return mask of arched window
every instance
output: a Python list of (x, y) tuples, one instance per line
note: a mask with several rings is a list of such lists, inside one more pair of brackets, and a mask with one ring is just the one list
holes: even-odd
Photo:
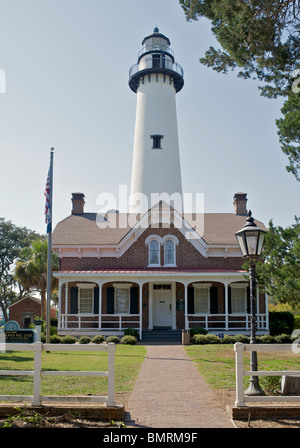
[(176, 267), (176, 247), (179, 243), (178, 239), (175, 235), (171, 234), (167, 234), (169, 235), (165, 235), (162, 239), (162, 242), (164, 246), (164, 266)]
[(158, 240), (154, 239), (153, 238), (150, 242), (149, 247), (149, 265), (156, 266), (160, 265), (160, 244)]
[(175, 264), (175, 244), (173, 240), (169, 239), (168, 238), (165, 242), (164, 247), (164, 265), (170, 265), (174, 266)]

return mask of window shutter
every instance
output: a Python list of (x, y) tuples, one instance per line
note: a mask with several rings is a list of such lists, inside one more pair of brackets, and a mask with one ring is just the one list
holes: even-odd
[(251, 314), (251, 310), (250, 295), (250, 288), (248, 285), (247, 290), (247, 297), (246, 310), (247, 314)]
[(194, 314), (194, 287), (188, 287), (187, 290), (188, 310), (188, 314)]
[(107, 314), (114, 314), (114, 287), (107, 287)]
[(139, 292), (139, 288), (137, 287), (131, 287), (130, 290), (130, 314), (138, 314), (138, 304)]
[(94, 290), (94, 314), (99, 314), (99, 287), (95, 287)]
[(210, 290), (210, 313), (213, 314), (218, 314), (218, 287), (211, 287)]
[(232, 313), (231, 298), (231, 288), (229, 285), (228, 290), (228, 314), (231, 314)]
[(70, 288), (71, 296), (70, 313), (73, 314), (78, 314), (78, 288), (76, 287), (72, 287)]

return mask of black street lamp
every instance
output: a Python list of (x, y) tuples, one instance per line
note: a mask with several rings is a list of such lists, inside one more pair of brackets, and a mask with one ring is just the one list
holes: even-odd
[[(250, 343), (255, 345), (256, 339), (256, 307), (254, 289), (255, 291), (255, 264), (262, 251), (266, 231), (258, 228), (253, 219), (251, 211), (250, 210), (244, 228), (235, 233), (239, 245), (243, 256), (246, 258), (249, 263), (250, 294), (251, 318), (251, 336)], [(250, 380), (250, 384), (245, 394), (248, 395), (263, 395), (264, 393), (259, 384), (258, 377), (256, 376), (251, 376)], [(250, 364), (251, 368), (251, 372), (257, 371), (257, 352), (251, 351), (251, 360)]]

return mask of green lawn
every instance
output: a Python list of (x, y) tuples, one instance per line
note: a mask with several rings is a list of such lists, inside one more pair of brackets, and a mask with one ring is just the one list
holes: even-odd
[[(106, 371), (108, 367), (107, 356), (107, 352), (43, 352), (42, 357), (42, 370), (80, 370), (91, 371), (95, 370)], [(42, 377), (42, 394), (45, 395), (107, 394), (107, 377), (90, 377), (84, 376), (80, 377), (52, 376)], [(145, 347), (141, 346), (121, 345), (116, 345), (115, 368), (115, 392), (122, 392), (131, 391), (133, 387), (146, 351)], [(32, 395), (33, 391), (33, 378), (21, 376), (0, 376), (0, 394), (25, 395)], [(34, 360), (32, 352), (9, 352), (0, 354), (0, 369), (33, 370), (33, 366)]]
[[(224, 345), (191, 345), (185, 347), (189, 356), (196, 364), (199, 371), (206, 381), (212, 388), (221, 389), (235, 389), (235, 353), (232, 344)], [(258, 352), (258, 369), (263, 370), (300, 370), (300, 355), (292, 352)], [(244, 366), (245, 370), (250, 370), (250, 352), (244, 353)], [(245, 386), (247, 385), (248, 377), (245, 377)], [(276, 350), (276, 344), (274, 344), (274, 350)]]
[[(233, 345), (195, 345), (185, 346), (188, 355), (196, 364), (201, 374), (212, 388), (221, 389), (235, 389), (235, 359)], [(107, 370), (107, 353), (103, 352), (43, 352), (43, 370)], [(42, 395), (102, 394), (107, 394), (107, 378), (101, 377), (66, 377), (62, 376), (54, 377), (42, 377)], [(116, 367), (115, 380), (115, 392), (128, 392), (132, 390), (142, 362), (146, 353), (146, 348), (140, 345), (120, 345), (116, 345), (116, 354), (115, 363)], [(289, 352), (260, 352), (258, 356), (258, 368), (269, 370), (300, 370), (300, 355)], [(0, 394), (25, 395), (33, 395), (33, 377), (0, 376)], [(33, 352), (9, 352), (0, 354), (0, 369), (33, 370)], [(249, 370), (250, 362), (248, 353), (244, 353), (244, 369)], [(249, 379), (245, 378), (245, 387)]]

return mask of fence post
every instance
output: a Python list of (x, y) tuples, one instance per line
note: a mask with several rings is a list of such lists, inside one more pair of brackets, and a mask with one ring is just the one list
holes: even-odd
[(115, 382), (115, 352), (116, 348), (115, 343), (108, 343), (107, 349), (108, 353), (108, 400), (106, 404), (108, 406), (115, 406), (114, 396)]
[(238, 406), (245, 406), (244, 394), (243, 385), (243, 358), (244, 344), (243, 344), (239, 342), (234, 344), (235, 357), (236, 365), (236, 400), (235, 405)]
[(32, 405), (37, 406), (41, 406), (41, 379), (42, 357), (42, 352), (43, 344), (40, 342), (36, 342), (33, 344), (34, 358), (34, 377), (33, 394), (33, 398)]

